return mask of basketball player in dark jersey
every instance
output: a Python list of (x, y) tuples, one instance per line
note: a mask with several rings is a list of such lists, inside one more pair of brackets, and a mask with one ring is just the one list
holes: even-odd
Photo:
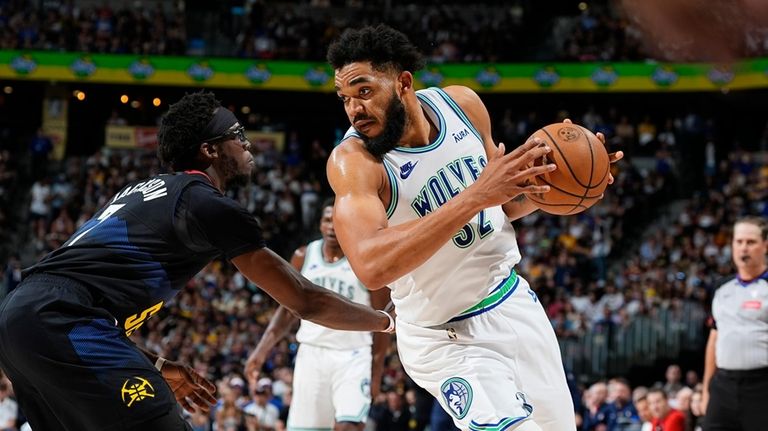
[(254, 166), (249, 143), (234, 114), (219, 104), (212, 93), (203, 92), (186, 95), (165, 114), (158, 133), (160, 160), (176, 172), (127, 185), (65, 243), (25, 272), (23, 281), (0, 306), (0, 366), (12, 380), (20, 405), (34, 430), (189, 430), (176, 401), (189, 410), (207, 410), (214, 401), (214, 386), (187, 366), (141, 351), (127, 338), (179, 291), (197, 272), (219, 255), (231, 261), (242, 274), (300, 317), (332, 328), (362, 331), (391, 331), (395, 325), (392, 316), (352, 302), (303, 278), (293, 267), (264, 246), (259, 223), (240, 205), (222, 193), (229, 186), (247, 181)]

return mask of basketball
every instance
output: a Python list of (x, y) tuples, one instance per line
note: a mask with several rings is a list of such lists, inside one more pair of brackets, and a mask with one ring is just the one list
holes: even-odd
[(608, 155), (604, 145), (592, 132), (576, 124), (562, 123), (554, 123), (537, 130), (530, 138), (538, 137), (551, 146), (552, 151), (535, 164), (555, 163), (557, 170), (535, 177), (533, 181), (538, 185), (550, 185), (550, 192), (537, 194), (528, 194), (527, 197), (540, 209), (548, 213), (559, 215), (570, 215), (580, 213), (598, 202), (608, 183), (610, 165)]

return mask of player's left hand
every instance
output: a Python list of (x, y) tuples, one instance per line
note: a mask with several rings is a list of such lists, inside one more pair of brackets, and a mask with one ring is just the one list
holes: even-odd
[(218, 401), (214, 395), (216, 388), (214, 384), (198, 374), (195, 370), (188, 366), (177, 362), (167, 361), (162, 367), (162, 375), (171, 388), (176, 399), (183, 408), (190, 412), (200, 412), (209, 413), (211, 405), (215, 404)]
[[(613, 164), (617, 162), (622, 159), (623, 159), (624, 155), (623, 151), (619, 151), (608, 154), (610, 163)], [(605, 147), (606, 140), (604, 134), (600, 132), (595, 133), (595, 135)], [(608, 184), (613, 184), (614, 178), (612, 174), (609, 169), (608, 176)], [(566, 123), (572, 124), (572, 121), (568, 117), (562, 121)]]

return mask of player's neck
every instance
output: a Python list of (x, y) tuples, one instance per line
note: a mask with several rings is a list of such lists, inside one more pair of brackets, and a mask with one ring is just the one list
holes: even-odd
[(737, 272), (740, 280), (746, 282), (750, 282), (756, 279), (765, 273), (768, 269), (768, 263), (763, 262), (759, 265), (751, 266), (745, 266), (739, 267)]
[(407, 147), (421, 147), (429, 145), (435, 138), (439, 132), (438, 128), (434, 126), (418, 101), (415, 114), (407, 116), (406, 127), (400, 142), (400, 146)]
[(217, 188), (223, 195), (226, 185), (222, 178), (219, 175), (215, 169), (211, 166), (204, 171), (207, 175), (211, 182), (213, 186)]
[(329, 263), (334, 263), (344, 258), (344, 254), (340, 246), (332, 246), (327, 242), (323, 240), (322, 252), (324, 260)]

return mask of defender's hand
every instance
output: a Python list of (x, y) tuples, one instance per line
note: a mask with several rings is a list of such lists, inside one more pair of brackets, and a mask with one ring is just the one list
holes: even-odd
[(214, 395), (216, 388), (214, 384), (203, 377), (190, 367), (176, 362), (166, 361), (162, 367), (161, 372), (164, 378), (171, 388), (176, 399), (183, 408), (190, 412), (200, 412), (209, 413), (211, 405), (215, 404), (218, 401)]

